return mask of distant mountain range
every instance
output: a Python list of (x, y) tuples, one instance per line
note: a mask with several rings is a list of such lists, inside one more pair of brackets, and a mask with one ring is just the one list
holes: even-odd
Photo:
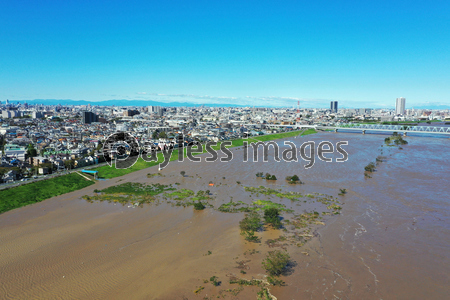
[[(242, 105), (230, 103), (204, 103), (202, 104), (190, 102), (165, 102), (149, 100), (111, 100), (93, 101), (83, 100), (61, 99), (34, 99), (32, 100), (10, 100), (10, 103), (18, 103), (16, 102), (33, 104), (56, 105), (86, 105), (90, 104), (93, 106), (156, 106), (183, 107), (198, 107), (202, 106), (209, 107), (266, 107), (268, 106), (256, 105)], [(450, 105), (447, 105), (439, 103), (427, 103), (429, 104), (415, 105), (407, 105), (406, 109), (437, 109), (441, 110), (450, 109)], [(392, 109), (395, 107), (374, 107), (367, 103), (352, 102), (347, 105), (339, 103), (339, 108), (388, 108)], [(313, 103), (302, 103), (301, 108), (328, 108), (329, 107), (327, 103), (321, 102), (323, 103), (315, 103), (315, 107)], [(287, 106), (273, 106), (278, 108)]]
[(54, 105), (86, 105), (90, 104), (94, 106), (155, 106), (186, 107), (197, 107), (201, 106), (212, 107), (245, 107), (244, 105), (230, 104), (225, 103), (223, 104), (199, 104), (188, 102), (163, 102), (148, 100), (114, 100), (92, 101), (82, 100), (60, 99), (36, 99), (32, 100), (10, 100), (10, 103), (18, 102), (23, 103), (35, 104)]
[(412, 109), (410, 108), (419, 109), (436, 109), (441, 110), (450, 109), (450, 105), (436, 104), (430, 104), (428, 105), (413, 105), (410, 107), (406, 107), (406, 109)]

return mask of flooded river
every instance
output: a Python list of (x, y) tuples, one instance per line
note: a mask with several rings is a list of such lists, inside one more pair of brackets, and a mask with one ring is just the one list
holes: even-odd
[[(270, 153), (268, 162), (243, 162), (243, 148), (233, 148), (234, 159), (229, 162), (172, 162), (160, 172), (163, 176), (147, 178), (147, 173), (157, 173), (157, 166), (117, 178), (98, 182), (93, 186), (0, 215), (0, 299), (206, 299), (223, 295), (227, 299), (256, 299), (257, 287), (247, 287), (235, 294), (221, 290), (238, 288), (228, 283), (228, 277), (234, 273), (246, 278), (265, 278), (261, 263), (269, 249), (265, 241), (284, 234), (283, 230), (268, 230), (258, 233), (262, 240), (259, 244), (246, 242), (239, 232), (239, 221), (244, 217), (244, 213), (223, 213), (211, 208), (196, 212), (190, 207), (173, 206), (162, 201), (138, 207), (102, 202), (89, 203), (80, 197), (92, 194), (94, 190), (127, 182), (176, 184), (178, 188), (187, 188), (195, 191), (209, 189), (214, 195), (213, 204), (215, 208), (231, 200), (247, 202), (257, 199), (244, 190), (245, 186), (262, 186), (304, 193), (319, 193), (333, 196), (342, 203), (341, 214), (324, 218), (325, 225), (314, 227), (313, 238), (303, 246), (288, 245), (287, 249), (294, 264), (288, 275), (282, 277), (287, 286), (270, 288), (271, 293), (278, 299), (445, 299), (449, 293), (450, 255), (450, 179), (450, 165), (449, 138), (407, 137), (408, 144), (400, 148), (383, 146), (385, 136), (342, 133), (320, 133), (313, 135), (287, 139), (299, 145), (306, 141), (349, 141), (343, 148), (348, 152), (348, 161), (327, 163), (316, 159), (313, 168), (304, 169), (305, 162), (276, 162)], [(289, 199), (272, 199), (299, 213), (308, 212), (317, 204), (293, 204)], [(364, 175), (364, 167), (378, 157), (384, 157), (370, 178)], [(255, 177), (256, 172), (275, 174), (279, 180), (271, 182)], [(304, 185), (288, 185), (284, 177), (298, 174)], [(203, 281), (214, 275), (222, 281), (221, 286), (215, 287)], [(239, 261), (245, 261), (246, 276), (237, 267)], [(337, 195), (343, 187), (348, 191), (344, 196)], [(199, 294), (193, 294), (200, 286), (206, 287)], [(291, 218), (288, 214), (282, 214), (285, 219)], [(183, 178), (179, 171), (187, 171)]]

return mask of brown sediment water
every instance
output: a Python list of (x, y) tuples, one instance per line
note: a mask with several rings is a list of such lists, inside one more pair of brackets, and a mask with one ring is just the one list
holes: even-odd
[[(312, 168), (304, 170), (305, 162), (275, 162), (269, 154), (269, 162), (243, 162), (242, 147), (233, 149), (234, 159), (230, 162), (204, 162), (204, 154), (201, 162), (172, 162), (161, 173), (165, 176), (147, 178), (146, 173), (157, 173), (157, 166), (118, 178), (98, 182), (90, 187), (5, 213), (0, 216), (0, 299), (200, 299), (220, 295), (221, 290), (239, 288), (227, 283), (230, 275), (246, 278), (265, 278), (261, 262), (269, 249), (264, 241), (282, 236), (284, 231), (269, 229), (258, 234), (263, 242), (259, 244), (246, 242), (239, 233), (239, 223), (244, 213), (223, 213), (210, 208), (201, 211), (171, 205), (162, 200), (139, 207), (102, 202), (87, 203), (81, 196), (92, 195), (94, 190), (127, 182), (179, 184), (178, 188), (212, 191), (215, 200), (209, 201), (216, 207), (230, 200), (247, 202), (261, 198), (246, 192), (244, 186), (265, 186), (304, 193), (321, 193), (331, 195), (343, 202), (341, 214), (325, 218), (326, 225), (314, 227), (314, 238), (303, 246), (287, 245), (287, 249), (295, 265), (288, 276), (281, 276), (287, 286), (270, 288), (271, 293), (279, 299), (443, 299), (449, 294), (450, 238), (449, 177), (450, 153), (445, 151), (449, 144), (448, 138), (407, 137), (408, 144), (403, 149), (382, 147), (385, 136), (336, 133), (322, 133), (314, 135), (287, 139), (299, 145), (305, 141), (348, 141), (349, 145), (344, 147), (350, 155), (348, 161), (327, 163), (318, 159)], [(318, 203), (293, 203), (289, 200), (272, 197), (272, 201), (284, 204), (298, 213), (317, 209)], [(235, 296), (227, 292), (227, 299), (256, 299), (257, 287), (246, 287)], [(377, 167), (371, 178), (364, 177), (364, 167), (382, 153), (385, 158)], [(306, 183), (302, 185), (286, 185), (285, 176), (296, 174)], [(255, 177), (256, 172), (275, 174), (279, 180), (271, 183)], [(202, 281), (217, 275), (223, 285), (216, 287)], [(245, 262), (245, 276), (237, 267), (240, 260)], [(346, 196), (338, 196), (340, 187), (348, 190)], [(198, 295), (192, 292), (201, 286), (206, 287)], [(211, 180), (216, 184), (212, 187), (208, 185)], [(184, 169), (186, 177), (179, 175)]]

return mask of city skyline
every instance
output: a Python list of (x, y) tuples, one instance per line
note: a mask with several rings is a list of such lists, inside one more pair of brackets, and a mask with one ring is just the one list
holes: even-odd
[[(359, 109), (363, 108), (370, 109), (396, 110), (396, 99), (391, 101), (391, 104), (377, 106), (372, 103), (352, 102), (344, 102), (323, 100), (311, 102), (305, 101), (300, 101), (300, 106), (297, 107), (298, 100), (293, 105), (293, 99), (284, 99), (284, 105), (275, 105), (266, 103), (250, 102), (245, 104), (245, 99), (239, 99), (237, 98), (240, 104), (213, 101), (198, 103), (175, 99), (174, 101), (166, 102), (150, 100), (128, 100), (124, 99), (91, 101), (83, 100), (59, 99), (44, 99), (22, 100), (9, 100), (10, 105), (22, 104), (37, 105), (51, 105), (74, 106), (84, 106), (88, 105), (97, 106), (111, 106), (134, 107), (158, 106), (163, 107), (193, 107), (197, 106), (216, 107), (257, 107), (303, 109), (330, 109), (330, 102), (337, 102), (339, 103), (339, 109)], [(427, 102), (415, 105), (409, 103), (404, 109), (417, 109), (446, 110), (450, 109), (450, 105)], [(7, 101), (0, 101), (0, 104), (7, 104)], [(267, 98), (264, 100), (269, 100), (273, 98)]]
[(323, 1), (319, 3), (299, 2), (288, 2), (278, 5), (263, 1), (258, 3), (233, 1), (226, 4), (197, 1), (188, 4), (180, 1), (165, 3), (149, 1), (124, 5), (120, 2), (97, 3), (77, 2), (51, 3), (47, 2), (17, 1), (2, 4), (0, 12), (0, 37), (4, 45), (0, 50), (0, 100), (66, 99), (94, 101), (117, 99), (171, 102), (242, 104), (252, 106), (292, 106), (301, 100), (300, 107), (327, 107), (330, 101), (339, 101), (340, 107), (380, 107), (393, 108), (397, 94), (408, 98), (408, 108), (427, 103), (449, 105), (450, 86), (448, 50), (450, 46), (450, 33), (445, 29), (449, 19), (450, 4), (441, 0), (433, 3), (392, 1), (373, 4), (363, 3)]

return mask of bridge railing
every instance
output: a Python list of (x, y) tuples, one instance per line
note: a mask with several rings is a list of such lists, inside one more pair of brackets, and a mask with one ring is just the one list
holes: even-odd
[(445, 127), (423, 126), (418, 126), (396, 125), (388, 125), (366, 124), (347, 124), (345, 125), (337, 126), (334, 128), (341, 129), (348, 129), (371, 130), (384, 130), (388, 131), (417, 132), (428, 132), (433, 133), (431, 132), (442, 133), (450, 133), (450, 127)]

